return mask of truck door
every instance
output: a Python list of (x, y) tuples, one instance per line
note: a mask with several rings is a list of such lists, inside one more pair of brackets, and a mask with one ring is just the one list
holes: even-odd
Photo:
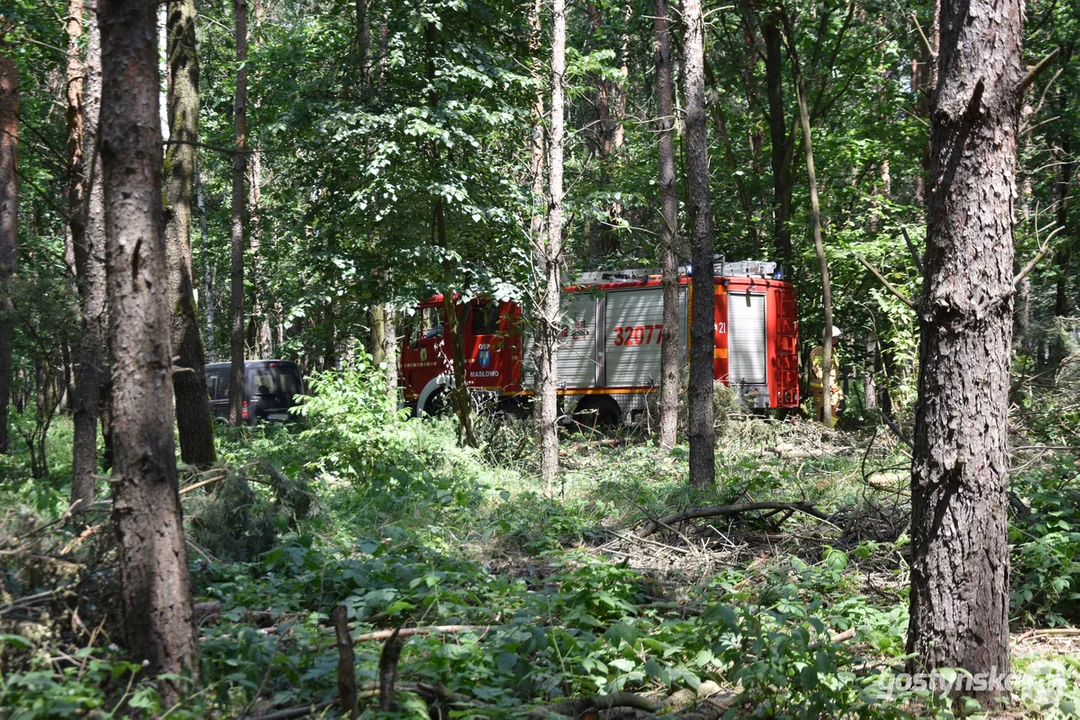
[(447, 362), (444, 339), (445, 321), (442, 304), (423, 304), (418, 307), (415, 315), (410, 320), (402, 343), (400, 363), (401, 379), (407, 401), (415, 401), (427, 383), (446, 370)]
[(464, 344), (467, 373), (467, 382), (470, 387), (495, 390), (503, 390), (503, 374), (505, 367), (505, 358), (508, 353), (506, 339), (500, 335), (501, 305), (497, 300), (481, 299), (470, 302), (468, 315), (464, 328)]
[(766, 354), (766, 297), (764, 293), (739, 288), (730, 290), (727, 297), (728, 305), (728, 370), (730, 386), (741, 388), (743, 395), (752, 406), (767, 407), (769, 400)]

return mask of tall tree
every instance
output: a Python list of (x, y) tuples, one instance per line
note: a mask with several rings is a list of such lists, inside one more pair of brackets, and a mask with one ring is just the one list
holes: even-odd
[(80, 0), (69, 2), (69, 70), (69, 200), (68, 213), (80, 306), (81, 338), (75, 350), (74, 364), (72, 502), (86, 509), (95, 499), (95, 476), (98, 470), (97, 430), (101, 404), (107, 309), (106, 305), (104, 202), (97, 145), (101, 92), (101, 61), (100, 34), (96, 12), (88, 13), (88, 37), (85, 61), (80, 61), (83, 19)]
[(10, 44), (3, 39), (3, 28), (0, 28), (0, 453), (8, 453), (8, 413), (12, 368), (14, 323), (14, 308), (11, 296), (11, 283), (17, 264), (18, 207), (17, 159), (19, 120), (19, 72), (12, 56)]
[(683, 0), (683, 17), (685, 25), (684, 49), (684, 72), (686, 115), (687, 170), (690, 202), (692, 275), (691, 282), (690, 375), (688, 392), (690, 457), (689, 468), (691, 485), (702, 488), (712, 487), (715, 482), (715, 435), (713, 398), (714, 376), (714, 299), (712, 211), (709, 183), (709, 169), (704, 67), (704, 23), (701, 0)]
[(541, 474), (550, 496), (558, 469), (557, 402), (559, 318), (560, 311), (563, 213), (564, 91), (565, 81), (566, 8), (565, 0), (552, 0), (551, 96), (548, 158), (548, 223), (546, 244), (540, 244), (538, 264), (543, 274), (541, 296), (536, 306), (535, 330), (536, 334), (536, 391), (539, 401), (535, 412), (541, 452)]
[(828, 263), (823, 244), (821, 213), (813, 149), (810, 112), (796, 47), (794, 28), (789, 16), (785, 14), (784, 19), (788, 42), (800, 121), (803, 135), (811, 209), (812, 230), (822, 286), (822, 302), (824, 321), (822, 346), (823, 390), (823, 420), (826, 427), (832, 427), (834, 422), (832, 404), (832, 387), (840, 378), (833, 377), (832, 366), (833, 343), (832, 332), (833, 325), (831, 284)]
[(791, 174), (792, 142), (788, 138), (783, 97), (783, 82), (781, 16), (779, 10), (768, 14), (760, 27), (766, 48), (765, 59), (769, 125), (771, 141), (771, 159), (773, 186), (774, 244), (779, 258), (784, 262), (790, 263), (792, 259), (791, 231), (789, 224), (791, 213), (792, 191), (793, 184)]
[(660, 231), (662, 262), (663, 312), (663, 330), (661, 338), (661, 381), (659, 405), (659, 446), (670, 450), (676, 443), (679, 392), (680, 388), (679, 309), (679, 292), (676, 247), (678, 214), (674, 152), (674, 114), (669, 12), (669, 0), (654, 0), (654, 25), (657, 107), (658, 112), (657, 133), (659, 163), (660, 215)]
[[(972, 673), (1009, 673), (1009, 555), (1006, 514), (1009, 467), (1007, 433), (1013, 293), (1013, 202), (1021, 80), (1022, 1), (943, 0), (938, 84), (933, 102), (925, 290), (919, 308), (921, 332), (919, 386), (912, 468), (912, 580), (907, 648), (914, 671), (943, 667), (962, 668)], [(1003, 694), (1001, 687), (974, 694), (983, 704)]]
[(183, 462), (198, 467), (207, 467), (215, 462), (213, 423), (204, 371), (205, 359), (200, 335), (192, 274), (191, 236), (193, 217), (193, 191), (196, 168), (196, 145), (199, 134), (199, 67), (196, 46), (194, 0), (171, 0), (167, 7), (167, 54), (168, 82), (167, 109), (170, 137), (165, 163), (166, 183), (165, 230), (170, 306), (172, 314), (171, 337), (173, 350), (178, 359), (178, 367), (174, 375), (176, 416)]
[(234, 103), (234, 143), (232, 163), (231, 194), (231, 249), (230, 298), (231, 332), (230, 354), (231, 362), (229, 401), (229, 417), (231, 425), (238, 426), (243, 422), (245, 342), (244, 325), (244, 248), (245, 180), (247, 153), (247, 125), (246, 121), (247, 99), (247, 0), (234, 0), (234, 26), (237, 64)]
[(150, 676), (167, 673), (179, 676), (162, 682), (161, 691), (166, 707), (173, 705), (184, 687), (183, 676), (197, 674), (197, 650), (191, 587), (178, 493), (173, 430), (172, 366), (169, 336), (161, 332), (169, 323), (162, 207), (162, 164), (155, 6), (142, 0), (99, 0), (102, 54), (101, 150), (107, 235), (107, 277), (111, 317), (124, 319), (109, 325), (113, 358), (113, 519), (117, 529), (120, 571), (128, 650), (138, 659), (147, 661)]

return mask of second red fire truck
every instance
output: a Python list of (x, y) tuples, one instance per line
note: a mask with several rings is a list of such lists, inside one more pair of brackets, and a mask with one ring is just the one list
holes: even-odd
[[(563, 291), (564, 331), (558, 350), (558, 392), (564, 399), (564, 411), (581, 416), (590, 415), (602, 422), (617, 422), (645, 409), (649, 395), (659, 392), (663, 305), (660, 275), (644, 270), (582, 273)], [(737, 389), (745, 405), (757, 408), (794, 408), (800, 404), (795, 291), (776, 263), (755, 261), (717, 262), (713, 268), (714, 378)], [(476, 299), (458, 307), (465, 351), (467, 383), (471, 391), (491, 396), (512, 409), (532, 394), (531, 336), (516, 302)], [(399, 375), (406, 401), (420, 413), (434, 411), (445, 404), (445, 391), (453, 379), (450, 342), (443, 331), (445, 319), (441, 294), (418, 305), (401, 342)], [(680, 367), (687, 361), (690, 281), (685, 271), (679, 276), (679, 327)]]

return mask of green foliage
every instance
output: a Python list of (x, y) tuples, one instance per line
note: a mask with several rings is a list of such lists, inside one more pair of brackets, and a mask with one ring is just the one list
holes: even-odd
[(1019, 490), (1030, 505), (1031, 516), (1016, 519), (1010, 524), (1011, 563), (1011, 617), (1024, 624), (1075, 625), (1080, 620), (1080, 494), (1075, 484), (1076, 468), (1072, 462), (1060, 462), (1055, 466), (1026, 475)]
[(409, 452), (410, 429), (406, 426), (407, 410), (399, 410), (385, 386), (385, 372), (372, 364), (370, 355), (361, 354), (353, 364), (341, 371), (318, 373), (308, 380), (311, 394), (303, 398), (298, 412), (308, 420), (309, 425), (300, 435), (300, 440), (310, 445), (317, 460), (312, 468), (358, 482), (370, 482), (393, 478), (403, 481), (407, 479), (407, 467), (403, 469), (398, 464)]

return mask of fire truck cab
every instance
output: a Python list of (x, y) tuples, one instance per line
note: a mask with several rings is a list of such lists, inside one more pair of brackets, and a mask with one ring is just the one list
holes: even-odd
[[(558, 392), (564, 399), (564, 411), (580, 416), (590, 414), (600, 422), (617, 422), (645, 409), (649, 396), (659, 390), (661, 371), (660, 347), (663, 333), (663, 293), (659, 274), (644, 269), (580, 274), (563, 292), (564, 328), (558, 351)], [(736, 388), (745, 405), (756, 408), (793, 408), (800, 404), (795, 291), (775, 262), (717, 262), (712, 269), (714, 378)], [(478, 299), (456, 306), (464, 343), (467, 381), (471, 390), (491, 396), (510, 408), (533, 394), (532, 335), (523, 324), (520, 307), (512, 302)], [(445, 320), (442, 295), (419, 304), (402, 340), (399, 375), (406, 401), (419, 413), (436, 412), (453, 377), (451, 348), (444, 332)], [(683, 270), (679, 277), (679, 332), (680, 366), (684, 367), (687, 358), (691, 273)]]

